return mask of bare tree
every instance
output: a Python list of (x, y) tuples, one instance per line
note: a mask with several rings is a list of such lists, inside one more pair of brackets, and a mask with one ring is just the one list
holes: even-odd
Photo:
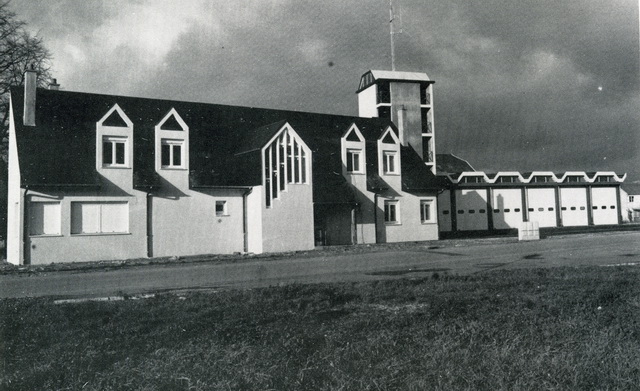
[(10, 87), (24, 84), (24, 73), (32, 65), (38, 74), (38, 86), (43, 87), (51, 83), (51, 62), (52, 56), (43, 43), (42, 38), (27, 31), (25, 22), (18, 19), (15, 13), (10, 10), (9, 1), (0, 2), (0, 129), (0, 155), (6, 162), (9, 118), (9, 95)]

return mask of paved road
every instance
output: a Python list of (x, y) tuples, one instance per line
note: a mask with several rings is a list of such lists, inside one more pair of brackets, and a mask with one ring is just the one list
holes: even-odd
[(17, 274), (0, 276), (0, 298), (49, 296), (64, 297), (97, 297), (171, 290), (260, 287), (291, 283), (356, 281), (426, 275), (433, 273), (465, 274), (480, 273), (496, 269), (568, 266), (629, 264), (640, 266), (640, 231), (554, 237), (534, 242), (510, 242), (474, 241), (467, 245), (445, 246), (427, 249), (423, 247), (412, 250), (335, 255), (327, 256), (262, 260), (257, 259), (230, 263), (207, 263), (149, 265), (109, 271), (96, 270), (79, 272), (61, 271), (36, 274)]

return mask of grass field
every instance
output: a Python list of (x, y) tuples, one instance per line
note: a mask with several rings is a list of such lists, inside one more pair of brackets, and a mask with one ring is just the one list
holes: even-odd
[(54, 305), (51, 299), (4, 300), (0, 302), (0, 390), (462, 390), (637, 390), (640, 384), (640, 267), (501, 271), (465, 277), (435, 275), (424, 279), (324, 285), (290, 286), (253, 290), (159, 295), (151, 299)]

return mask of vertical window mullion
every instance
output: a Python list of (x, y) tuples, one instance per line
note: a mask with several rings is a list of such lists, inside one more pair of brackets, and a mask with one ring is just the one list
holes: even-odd
[(298, 143), (297, 145), (298, 149), (298, 163), (297, 168), (298, 170), (296, 183), (301, 183), (302, 173), (302, 166), (301, 162), (302, 156), (302, 148), (301, 144)]

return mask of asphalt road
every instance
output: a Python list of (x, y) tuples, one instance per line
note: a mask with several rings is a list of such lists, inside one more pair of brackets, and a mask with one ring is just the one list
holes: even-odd
[(640, 265), (640, 232), (634, 231), (555, 237), (529, 242), (519, 242), (471, 241), (467, 244), (434, 246), (428, 249), (418, 246), (414, 249), (399, 251), (377, 252), (311, 257), (271, 259), (249, 259), (232, 263), (210, 262), (155, 265), (147, 265), (116, 270), (60, 271), (29, 274), (10, 274), (0, 276), (0, 298), (54, 296), (60, 298), (104, 297), (126, 294), (130, 295), (161, 291), (207, 289), (265, 287), (279, 284), (348, 281), (361, 281), (388, 278), (414, 277), (436, 273), (461, 275), (486, 272), (497, 269), (600, 265)]

